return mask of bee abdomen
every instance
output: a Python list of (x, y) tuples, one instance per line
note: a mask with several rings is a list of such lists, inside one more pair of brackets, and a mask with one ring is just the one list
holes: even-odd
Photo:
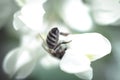
[(47, 46), (51, 49), (52, 49), (57, 45), (59, 38), (59, 32), (58, 28), (54, 28), (48, 33), (46, 41), (47, 42)]

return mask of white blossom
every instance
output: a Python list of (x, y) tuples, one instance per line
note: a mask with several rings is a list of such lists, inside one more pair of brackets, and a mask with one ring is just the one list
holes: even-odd
[[(110, 53), (111, 49), (111, 45), (108, 39), (105, 38), (105, 37), (98, 33), (94, 33), (74, 34), (69, 34), (68, 36), (64, 37), (60, 37), (60, 40), (67, 41), (72, 41), (65, 45), (67, 45), (67, 49), (65, 53), (62, 58), (63, 59), (58, 59), (51, 56), (49, 55), (51, 54), (47, 53), (42, 46), (43, 42), (39, 34), (42, 34), (42, 36), (45, 40), (45, 36), (47, 36), (47, 32), (49, 29), (49, 27), (46, 27), (44, 22), (43, 21), (43, 17), (45, 12), (43, 8), (43, 2), (39, 1), (35, 1), (34, 3), (30, 3), (25, 5), (24, 6), (21, 10), (15, 13), (14, 18), (13, 24), (15, 29), (18, 30), (20, 30), (27, 33), (21, 36), (20, 46), (18, 48), (14, 49), (7, 54), (4, 60), (3, 64), (3, 68), (6, 73), (12, 77), (19, 79), (22, 79), (28, 77), (32, 72), (37, 62), (40, 62), (41, 65), (46, 68), (52, 67), (57, 65), (60, 66), (60, 69), (67, 73), (74, 74), (80, 78), (84, 79), (88, 79), (91, 80), (93, 75), (93, 70), (91, 66), (90, 67), (91, 62), (101, 58), (106, 55)], [(60, 31), (69, 31), (65, 26), (60, 28), (58, 24), (53, 24), (57, 26)], [(73, 0), (71, 1), (75, 2)], [(85, 26), (84, 24), (83, 28)]]
[(91, 18), (89, 14), (89, 10), (88, 6), (85, 5), (82, 1), (83, 0), (65, 0), (64, 4), (63, 4), (61, 12), (61, 16), (67, 25), (73, 29), (80, 31), (86, 31), (91, 30), (92, 26), (92, 22)]
[(101, 58), (110, 53), (111, 51), (111, 45), (108, 39), (101, 35), (102, 34), (96, 33), (85, 33), (83, 34), (76, 34), (70, 35), (66, 38), (69, 40), (73, 40), (69, 43), (69, 46), (65, 54), (61, 60), (60, 62), (60, 66), (61, 70), (65, 71), (65, 72), (74, 74), (81, 78), (89, 80), (91, 80), (93, 75), (91, 65), (90, 67), (91, 62)]
[[(42, 52), (40, 47), (41, 43), (40, 41), (36, 39), (33, 35), (24, 35), (24, 37), (23, 37), (21, 42), (22, 42), (20, 46), (14, 49), (7, 54), (4, 60), (3, 64), (3, 68), (5, 72), (13, 78), (13, 77), (19, 79), (27, 78), (25, 77), (28, 76), (33, 70), (37, 60), (38, 60), (39, 56), (40, 56), (40, 52), (41, 52)], [(39, 52), (39, 48), (40, 50)]]
[(27, 4), (19, 11), (14, 15), (14, 19), (13, 23), (14, 27), (16, 30), (20, 29), (25, 30), (22, 28), (26, 28), (26, 27), (31, 30), (39, 32), (43, 33), (41, 32), (45, 30), (45, 26), (43, 20), (44, 18), (43, 17), (45, 12), (43, 8), (43, 2), (41, 1), (35, 1), (35, 2)]
[[(24, 43), (18, 48), (11, 51), (6, 57), (4, 61), (4, 63), (3, 67), (6, 73), (12, 76), (14, 76), (18, 79), (24, 78), (28, 76), (33, 70), (36, 63), (37, 62), (39, 61), (39, 57), (40, 59), (41, 57), (40, 61), (41, 59), (40, 63), (44, 66), (42, 67), (50, 68), (48, 67), (52, 65), (51, 64), (54, 66), (55, 65), (59, 65), (61, 69), (62, 70), (68, 73), (74, 74), (79, 77), (84, 79), (88, 79), (91, 80), (93, 75), (91, 65), (90, 67), (91, 62), (103, 57), (104, 56), (110, 53), (111, 49), (111, 45), (109, 41), (104, 37), (101, 35), (97, 33), (87, 33), (83, 34), (76, 34), (70, 35), (65, 39), (68, 40), (72, 40), (68, 45), (68, 49), (67, 49), (65, 54), (61, 60), (56, 59), (51, 57), (50, 56), (43, 48), (42, 46), (41, 48), (41, 41), (37, 40), (34, 36), (30, 38), (29, 36), (24, 38), (22, 42)], [(49, 56), (45, 57), (42, 58), (41, 56), (46, 56), (44, 55), (48, 54)], [(10, 64), (12, 63), (13, 65)], [(50, 64), (47, 63), (52, 63)], [(32, 44), (29, 44), (30, 43)]]
[[(22, 9), (14, 14), (13, 26), (16, 31), (22, 31), (22, 34), (20, 38), (20, 46), (14, 49), (9, 52), (8, 53), (5, 58), (3, 62), (3, 66), (4, 72), (10, 76), (11, 78), (22, 79), (26, 78), (27, 77), (31, 74), (34, 69), (35, 66), (37, 62), (41, 64), (46, 69), (48, 69), (52, 67), (57, 65), (59, 61), (57, 61), (59, 60), (50, 56), (48, 56), (49, 54), (44, 50), (43, 49), (42, 44), (43, 40), (40, 38), (39, 34), (41, 34), (44, 39), (44, 37), (45, 33), (47, 36), (47, 30), (45, 25), (43, 21), (44, 17), (43, 17), (45, 12), (42, 6), (43, 6), (43, 2), (39, 1), (35, 2), (24, 5), (24, 7), (22, 7)], [(60, 28), (62, 31), (66, 31), (68, 30), (62, 27)], [(49, 59), (49, 64), (48, 62)], [(59, 26), (58, 24), (57, 26)]]
[(41, 2), (39, 1), (36, 2), (27, 4), (19, 11), (15, 13), (14, 18), (13, 24), (15, 29), (15, 30), (19, 30), (23, 32), (24, 32), (20, 39), (21, 39), (20, 42), (20, 46), (14, 49), (7, 54), (4, 60), (3, 64), (3, 68), (4, 70), (10, 77), (18, 79), (22, 79), (25, 78), (30, 75), (34, 68), (37, 62), (41, 55), (42, 56), (44, 55), (41, 53), (44, 53), (41, 47), (42, 42), (41, 39), (38, 38), (39, 33), (41, 32), (41, 33), (45, 30), (43, 24), (42, 26), (43, 22), (42, 23), (44, 13), (45, 13), (43, 8), (41, 7), (43, 6)]

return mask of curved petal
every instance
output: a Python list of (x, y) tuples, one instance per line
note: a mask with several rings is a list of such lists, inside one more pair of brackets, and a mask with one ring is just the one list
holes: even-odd
[[(119, 0), (94, 0), (90, 1), (90, 4), (89, 4), (92, 11), (93, 17), (95, 21), (99, 24), (105, 25), (109, 24), (113, 24), (113, 26), (115, 22), (116, 23), (119, 19), (120, 21), (120, 9), (119, 11), (120, 7), (120, 3)], [(118, 23), (119, 24), (120, 26), (120, 23)]]
[(23, 79), (29, 76), (32, 72), (35, 66), (36, 62), (36, 61), (33, 60), (32, 62), (32, 60), (30, 61), (19, 68), (15, 74), (14, 73), (14, 78), (19, 79)]
[(59, 60), (56, 58), (55, 58), (47, 53), (48, 54), (40, 59), (40, 65), (44, 67), (42, 68), (48, 69), (55, 68), (53, 67), (58, 66)]
[(14, 78), (21, 79), (26, 77), (32, 72), (36, 62), (35, 61), (35, 60), (31, 54), (28, 50), (25, 50), (21, 48), (17, 48), (13, 50), (9, 53), (8, 54), (5, 58), (3, 64), (3, 68), (5, 72), (9, 75)]
[[(89, 12), (88, 7), (84, 4), (83, 3), (81, 0), (67, 0), (63, 6), (63, 8), (61, 12), (62, 12), (61, 15), (66, 23), (67, 24), (72, 28), (76, 30), (82, 31), (86, 31), (91, 29), (92, 27), (92, 21), (88, 12)], [(72, 11), (72, 15), (71, 13)]]
[(90, 60), (85, 56), (81, 54), (80, 55), (80, 51), (79, 53), (78, 51), (76, 55), (76, 51), (72, 49), (68, 49), (60, 62), (60, 66), (61, 70), (62, 70), (68, 73), (80, 73), (84, 72), (89, 69), (90, 65)]
[[(108, 39), (106, 38), (102, 35), (98, 33), (86, 33), (82, 34), (70, 35), (69, 36), (68, 38), (72, 40), (69, 44), (71, 45), (69, 45), (71, 49), (75, 50), (81, 54), (84, 54), (86, 56), (92, 61), (96, 60), (103, 57), (104, 56), (110, 53), (111, 51), (111, 45)], [(79, 53), (75, 53), (73, 54), (77, 54)]]
[(43, 8), (43, 6), (41, 2), (42, 1), (38, 1), (36, 2), (35, 2), (28, 4), (23, 7), (21, 11), (21, 15), (19, 16), (18, 16), (21, 21), (23, 21), (24, 24), (29, 28), (33, 30), (41, 32), (44, 31), (45, 27), (43, 23), (43, 17), (45, 12)]
[(15, 12), (13, 24), (15, 29), (17, 30), (20, 29), (25, 30), (23, 31), (28, 30), (28, 31), (32, 30), (36, 32), (42, 32), (40, 33), (44, 32), (44, 31), (46, 28), (45, 24), (43, 22), (43, 17), (45, 12), (43, 8), (43, 1), (35, 1), (35, 2), (27, 4), (19, 11), (16, 13)]
[(30, 31), (28, 27), (25, 27), (27, 26), (23, 23), (24, 22), (20, 20), (19, 17), (21, 14), (21, 12), (19, 11), (15, 13), (14, 16), (13, 22), (13, 26), (15, 30), (20, 30), (25, 33), (31, 32)]
[(89, 69), (84, 72), (80, 73), (76, 73), (75, 75), (80, 78), (87, 80), (92, 80), (93, 75), (93, 71), (91, 67)]
[(6, 56), (3, 62), (3, 70), (8, 74), (13, 75), (16, 63), (16, 62), (18, 55), (19, 54), (15, 54), (18, 52), (19, 48), (18, 48), (16, 49), (15, 49), (9, 52)]

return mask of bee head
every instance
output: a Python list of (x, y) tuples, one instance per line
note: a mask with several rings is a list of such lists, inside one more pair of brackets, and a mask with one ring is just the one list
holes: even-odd
[(55, 28), (52, 28), (51, 32), (55, 34), (59, 33), (59, 31), (57, 27), (53, 27)]

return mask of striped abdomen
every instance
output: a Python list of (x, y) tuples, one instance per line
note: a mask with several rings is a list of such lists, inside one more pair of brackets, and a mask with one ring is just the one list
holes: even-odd
[(53, 49), (55, 48), (58, 43), (59, 37), (59, 32), (58, 28), (54, 28), (50, 31), (48, 32), (50, 33), (48, 33), (46, 41), (48, 48)]

